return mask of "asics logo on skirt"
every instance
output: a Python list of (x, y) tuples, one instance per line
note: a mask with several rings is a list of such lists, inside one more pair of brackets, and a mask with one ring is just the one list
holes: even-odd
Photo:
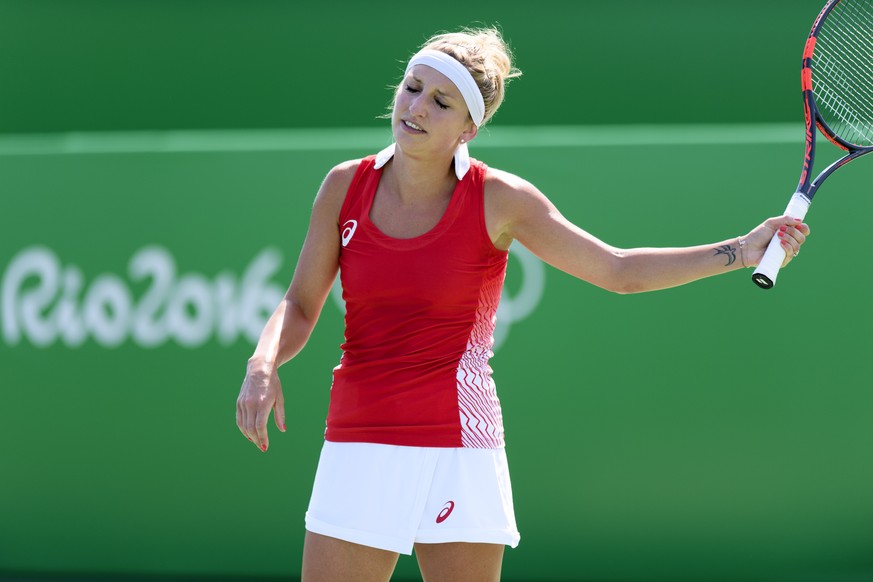
[(455, 505), (453, 501), (448, 501), (444, 506), (438, 515), (436, 519), (437, 524), (441, 523), (449, 517), (453, 510)]
[(347, 220), (343, 225), (343, 229), (341, 237), (343, 247), (347, 246), (354, 234), (356, 230), (358, 224), (356, 220)]

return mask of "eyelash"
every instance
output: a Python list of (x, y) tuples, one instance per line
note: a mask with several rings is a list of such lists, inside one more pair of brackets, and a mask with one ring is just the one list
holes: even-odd
[[(449, 106), (442, 103), (438, 100), (434, 99), (435, 103), (442, 109), (445, 110), (449, 108)], [(411, 93), (417, 93), (421, 91), (419, 89), (415, 89), (408, 85), (406, 85), (406, 91), (410, 92)]]

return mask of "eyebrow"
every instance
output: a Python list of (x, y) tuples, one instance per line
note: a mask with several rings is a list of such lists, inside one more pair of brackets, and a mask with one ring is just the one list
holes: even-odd
[[(452, 95), (443, 91), (436, 87), (435, 91), (442, 96), (453, 100), (457, 100), (457, 98), (452, 96)], [(412, 79), (423, 86), (424, 82), (413, 74), (412, 75)]]

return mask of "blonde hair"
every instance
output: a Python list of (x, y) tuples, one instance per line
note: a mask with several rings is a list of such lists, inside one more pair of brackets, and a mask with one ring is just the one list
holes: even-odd
[(441, 51), (454, 58), (467, 68), (479, 88), (485, 104), (485, 115), (481, 125), (486, 124), (494, 115), (504, 99), (506, 85), (510, 79), (520, 76), (522, 72), (513, 66), (511, 50), (502, 37), (500, 31), (494, 28), (464, 29), (459, 32), (438, 34), (432, 37), (422, 45), (421, 50), (428, 49)]

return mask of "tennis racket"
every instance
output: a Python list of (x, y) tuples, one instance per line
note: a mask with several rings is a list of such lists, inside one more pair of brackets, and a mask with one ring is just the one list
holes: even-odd
[[(801, 80), (805, 114), (806, 142), (802, 172), (798, 186), (784, 213), (794, 218), (803, 219), (817, 190), (828, 176), (847, 163), (873, 151), (873, 0), (829, 0), (814, 23), (805, 46), (802, 59)], [(752, 277), (756, 284), (765, 289), (773, 288), (785, 255), (777, 233), (773, 238)], [(815, 179), (811, 180), (815, 151), (816, 131), (814, 124), (830, 142), (848, 153), (824, 169)]]

